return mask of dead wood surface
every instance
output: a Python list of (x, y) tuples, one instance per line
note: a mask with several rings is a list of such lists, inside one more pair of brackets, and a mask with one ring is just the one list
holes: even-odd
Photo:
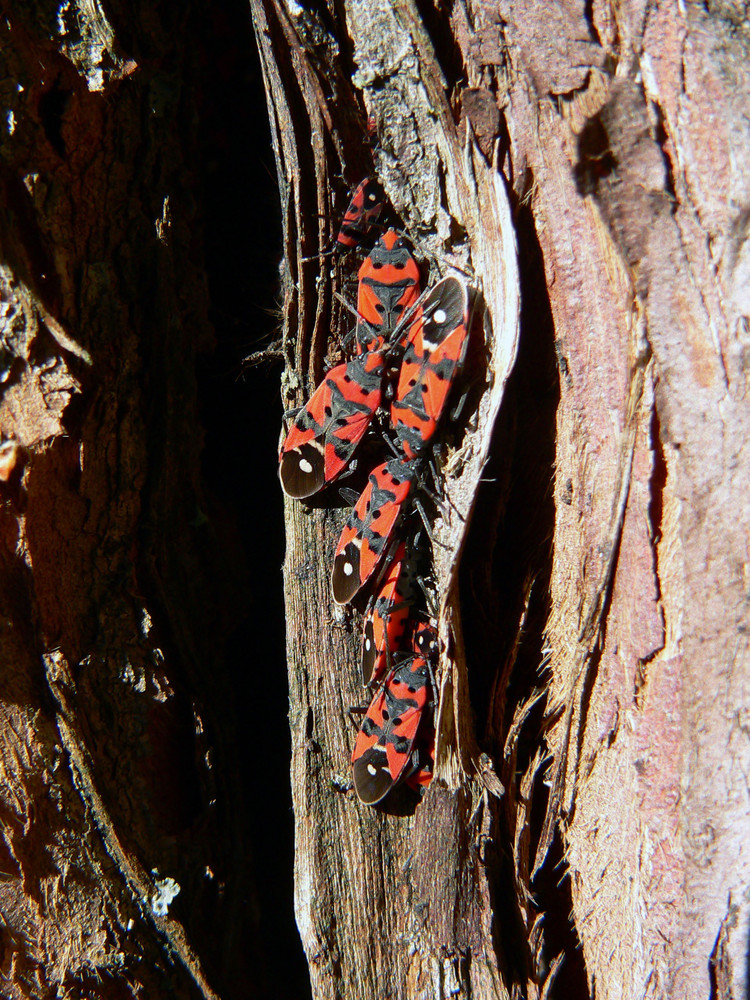
[[(286, 589), (297, 854), (297, 914), (317, 997), (535, 996), (740, 997), (745, 994), (748, 878), (747, 742), (742, 717), (747, 677), (748, 412), (746, 403), (747, 277), (748, 34), (740, 6), (472, 3), (432, 12), (407, 0), (381, 5), (350, 3), (319, 12), (278, 1), (255, 6), (276, 144), (287, 232), (286, 391), (290, 405), (307, 399), (345, 322), (332, 303), (328, 261), (302, 261), (329, 246), (350, 186), (371, 169), (362, 142), (367, 113), (378, 122), (374, 166), (416, 246), (467, 265), (481, 279), (491, 317), (487, 389), (465, 444), (483, 474), (449, 462), (446, 489), (473, 521), (438, 525), (442, 682), (437, 777), (412, 816), (360, 806), (346, 776), (353, 735), (343, 716), (356, 700), (360, 617), (334, 608), (327, 578), (344, 510), (287, 503)], [(514, 347), (509, 230), (485, 199), (508, 184), (519, 252), (521, 320), (518, 364), (497, 413)], [(488, 793), (496, 773), (506, 788), (501, 804)]]

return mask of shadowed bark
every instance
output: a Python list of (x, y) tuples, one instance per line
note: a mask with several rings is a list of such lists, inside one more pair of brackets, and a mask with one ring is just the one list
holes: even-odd
[[(747, 990), (748, 906), (747, 705), (748, 449), (750, 50), (746, 13), (740, 4), (430, 4), (346, 2), (327, 6), (253, 0), (250, 6), (268, 97), (284, 234), (281, 320), (284, 406), (300, 405), (344, 349), (357, 259), (327, 257), (351, 187), (369, 173), (380, 178), (430, 281), (453, 265), (470, 275), (483, 303), (465, 376), (468, 404), (441, 446), (445, 499), (433, 527), (441, 647), (436, 776), (420, 803), (406, 795), (373, 810), (360, 804), (350, 785), (351, 707), (362, 701), (358, 664), (362, 613), (333, 605), (328, 575), (346, 511), (334, 490), (309, 507), (286, 500), (285, 584), (296, 849), (296, 912), (315, 997), (743, 997)], [(231, 475), (252, 452), (248, 547), (204, 480), (199, 390), (213, 346), (197, 165), (230, 141), (217, 127), (205, 138), (208, 83), (225, 74), (240, 89), (250, 56), (250, 38), (198, 3), (113, 3), (3, 3), (0, 239), (0, 614), (0, 844), (0, 992), (7, 997), (280, 996), (287, 955), (263, 948), (272, 913), (258, 910), (250, 845), (259, 826), (270, 830), (257, 880), (285, 880), (273, 839), (282, 822), (247, 780), (287, 753), (281, 726), (262, 728), (273, 710), (265, 678), (281, 667), (264, 648), (262, 611), (248, 642), (236, 632), (250, 605), (264, 607), (276, 572), (262, 544), (270, 518), (277, 416), (269, 407), (221, 429)], [(240, 237), (272, 255), (259, 209)], [(248, 164), (238, 155), (231, 172), (244, 179)]]
[[(235, 527), (202, 481), (197, 366), (206, 369), (213, 347), (199, 203), (206, 125), (198, 110), (211, 101), (198, 43), (218, 27), (198, 4), (65, 4), (8, 2), (2, 5), (3, 113), (0, 226), (0, 280), (2, 284), (0, 524), (1, 666), (0, 787), (0, 992), (5, 997), (258, 996), (266, 993), (240, 766), (242, 742), (237, 706), (241, 663), (233, 678), (229, 642), (252, 597)], [(245, 9), (245, 61), (253, 42)]]

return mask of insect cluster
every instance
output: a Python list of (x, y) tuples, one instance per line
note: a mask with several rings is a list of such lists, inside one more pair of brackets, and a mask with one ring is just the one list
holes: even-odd
[[(378, 424), (392, 456), (371, 470), (365, 487), (351, 511), (336, 548), (332, 572), (333, 598), (340, 605), (350, 604), (369, 590), (362, 644), (362, 681), (375, 692), (356, 740), (352, 760), (354, 786), (361, 802), (377, 804), (401, 781), (418, 790), (430, 783), (434, 761), (433, 697), (437, 636), (427, 609), (423, 572), (426, 529), (409, 531), (410, 513), (418, 505), (437, 432), (455, 376), (464, 361), (468, 342), (470, 295), (466, 281), (447, 275), (422, 294), (419, 268), (404, 238), (391, 227), (377, 239), (359, 269), (353, 358), (330, 370), (289, 429), (280, 451), (280, 481), (287, 496), (308, 499), (345, 472), (368, 429)], [(384, 206), (384, 194), (378, 182), (368, 178), (356, 188), (337, 237), (339, 250), (355, 249), (376, 225)]]

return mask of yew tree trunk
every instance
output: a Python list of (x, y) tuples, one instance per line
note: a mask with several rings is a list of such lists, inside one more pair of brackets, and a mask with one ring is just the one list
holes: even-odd
[[(296, 836), (296, 911), (316, 997), (743, 997), (747, 986), (749, 847), (747, 702), (748, 460), (747, 354), (749, 342), (750, 34), (742, 4), (472, 3), (431, 6), (407, 0), (308, 7), (276, 0), (253, 6), (269, 101), (285, 232), (285, 404), (301, 405), (333, 360), (351, 320), (335, 297), (356, 270), (326, 257), (352, 185), (374, 172), (432, 275), (454, 264), (471, 274), (485, 305), (485, 356), (464, 376), (484, 386), (457, 451), (446, 448), (444, 511), (434, 525), (441, 647), (436, 776), (420, 804), (407, 810), (360, 805), (347, 772), (354, 735), (345, 713), (362, 699), (357, 676), (361, 615), (334, 606), (329, 585), (332, 552), (347, 512), (334, 501), (309, 507), (287, 500), (286, 598)], [(375, 123), (376, 140), (366, 143), (367, 119)]]

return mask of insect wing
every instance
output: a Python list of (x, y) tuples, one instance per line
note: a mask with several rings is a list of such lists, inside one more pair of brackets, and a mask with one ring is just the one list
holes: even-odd
[[(405, 778), (405, 783), (416, 791), (426, 788), (432, 780), (435, 761), (435, 745), (434, 704), (428, 699), (423, 715), (418, 737), (413, 750), (412, 757), (414, 768)], [(413, 638), (414, 653), (434, 666), (438, 651), (437, 634), (432, 626), (421, 621), (416, 627)]]
[(430, 720), (425, 719), (421, 725), (419, 738), (415, 749), (418, 763), (416, 769), (405, 778), (405, 783), (415, 791), (426, 788), (432, 780), (434, 771), (435, 757), (435, 732), (434, 723)]
[(409, 331), (394, 401), (391, 407), (391, 419), (406, 456), (412, 458), (420, 454), (432, 439), (441, 416), (454, 378), (464, 359), (468, 343), (468, 289), (466, 283), (452, 275), (441, 280), (429, 293), (422, 304), (421, 312)]
[(384, 361), (383, 354), (371, 352), (331, 369), (292, 425), (281, 449), (279, 475), (284, 492), (297, 500), (309, 497), (336, 478), (346, 467), (381, 401)]
[(428, 669), (424, 659), (411, 657), (396, 668), (371, 703), (356, 741), (352, 758), (354, 787), (362, 803), (373, 805), (382, 800), (403, 776), (409, 762), (428, 696)]
[(419, 622), (415, 629), (413, 640), (413, 647), (415, 654), (428, 661), (433, 665), (435, 664), (438, 652), (438, 639), (437, 634), (433, 626), (426, 622)]
[(380, 238), (360, 268), (358, 275), (357, 323), (356, 340), (358, 352), (382, 348), (386, 340), (406, 313), (418, 300), (420, 292), (420, 276), (418, 266), (406, 243), (392, 228)]
[(386, 671), (395, 653), (401, 650), (410, 617), (410, 610), (413, 597), (410, 567), (405, 544), (401, 542), (387, 571), (364, 627), (362, 646), (362, 683), (366, 686), (381, 677)]
[(337, 238), (337, 248), (344, 250), (354, 249), (367, 234), (369, 230), (378, 220), (382, 211), (385, 201), (385, 194), (379, 182), (373, 178), (366, 178), (356, 187), (343, 219)]
[(416, 478), (416, 472), (409, 463), (395, 459), (377, 467), (369, 476), (367, 485), (352, 511), (340, 537), (335, 554), (332, 575), (333, 599), (339, 604), (348, 604), (367, 582), (378, 567), (409, 497)]

